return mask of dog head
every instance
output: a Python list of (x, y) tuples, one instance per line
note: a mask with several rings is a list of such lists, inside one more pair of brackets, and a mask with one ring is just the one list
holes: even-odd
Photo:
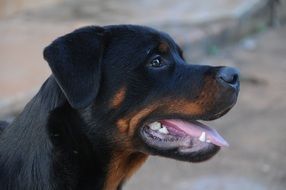
[(220, 117), (229, 111), (236, 102), (239, 89), (239, 80), (238, 73), (235, 69), (227, 67), (215, 67), (203, 65), (194, 65), (186, 63), (182, 55), (182, 51), (169, 35), (147, 27), (127, 25), (99, 27), (93, 26), (79, 29), (56, 40), (44, 50), (44, 56), (48, 63), (57, 82), (71, 107), (80, 113), (88, 128), (88, 135), (91, 143), (95, 143), (99, 138), (94, 133), (101, 134), (101, 138), (106, 138), (112, 147), (132, 152), (140, 152), (168, 157), (180, 160), (195, 162), (203, 161), (211, 157), (223, 146), (227, 146), (227, 142), (213, 129), (212, 129), (196, 120), (212, 120)]

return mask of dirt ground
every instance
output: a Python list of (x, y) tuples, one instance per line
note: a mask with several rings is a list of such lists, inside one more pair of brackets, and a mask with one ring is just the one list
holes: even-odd
[(162, 189), (175, 190), (203, 190), (207, 189), (216, 190), (286, 190), (286, 115), (286, 27), (272, 30), (251, 38), (246, 39), (235, 47), (226, 48), (218, 56), (207, 59), (201, 62), (205, 64), (224, 65), (232, 65), (239, 68), (242, 76), (241, 83), (241, 91), (238, 103), (234, 109), (227, 115), (216, 121), (208, 122), (212, 125), (227, 139), (231, 146), (227, 149), (223, 149), (217, 156), (208, 162), (197, 164), (185, 163), (157, 157), (150, 157), (148, 161), (143, 167), (127, 184), (125, 188), (128, 190), (135, 189), (145, 190), (154, 189), (158, 190)]

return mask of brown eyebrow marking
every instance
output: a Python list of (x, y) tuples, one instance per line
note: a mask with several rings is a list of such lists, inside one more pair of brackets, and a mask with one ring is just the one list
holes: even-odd
[(118, 108), (122, 103), (125, 97), (126, 93), (126, 87), (123, 87), (119, 89), (111, 101), (111, 108)]
[(162, 53), (168, 53), (170, 48), (167, 42), (161, 41), (159, 47), (158, 45), (158, 50)]

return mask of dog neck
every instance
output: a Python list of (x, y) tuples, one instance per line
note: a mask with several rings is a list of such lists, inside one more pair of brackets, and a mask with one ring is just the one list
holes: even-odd
[[(84, 111), (80, 113), (72, 109), (67, 105), (53, 111), (50, 120), (51, 122), (49, 127), (52, 138), (53, 143), (60, 153), (61, 153), (56, 162), (62, 164), (66, 160), (71, 160), (70, 166), (78, 166), (75, 168), (70, 168), (70, 170), (80, 174), (81, 178), (73, 177), (73, 181), (79, 180), (79, 185), (83, 190), (85, 185), (88, 187), (97, 187), (94, 189), (113, 190), (119, 190), (127, 179), (131, 177), (140, 166), (144, 163), (148, 156), (145, 154), (137, 152), (132, 152), (115, 145), (110, 138), (113, 130), (96, 120), (106, 120), (99, 115), (98, 114), (99, 119), (92, 117), (92, 122), (88, 118), (91, 116), (86, 113), (92, 113), (89, 111)], [(81, 179), (85, 179), (85, 181), (81, 181)], [(64, 166), (65, 169), (68, 166)]]
[(49, 112), (55, 108), (58, 105), (63, 103), (64, 98), (58, 87), (54, 85), (55, 80), (51, 77), (44, 83), (39, 92), (26, 106), (23, 111), (10, 126), (7, 126), (1, 135), (0, 144), (0, 185), (1, 189), (16, 189), (14, 190), (22, 189), (26, 190), (31, 189), (52, 189), (53, 185), (51, 181), (51, 160), (50, 156), (53, 148), (53, 146), (49, 139), (48, 133), (46, 132), (46, 128), (48, 121)]
[[(33, 98), (20, 115), (1, 135), (0, 154), (0, 187), (14, 189), (33, 189), (34, 187), (45, 190), (56, 189), (78, 189), (79, 186), (83, 190), (92, 187), (96, 190), (119, 190), (124, 182), (142, 165), (147, 158), (147, 155), (140, 153), (133, 153), (115, 148), (109, 144), (108, 138), (106, 140), (107, 132), (104, 132), (106, 126), (96, 125), (98, 133), (91, 135), (93, 139), (89, 138), (88, 129), (84, 126), (86, 122), (77, 111), (71, 108), (62, 92), (53, 77), (50, 77), (41, 88), (37, 95)], [(13, 181), (17, 179), (22, 179), (21, 187), (17, 187), (13, 184), (20, 184)], [(10, 172), (15, 169), (17, 172)], [(7, 143), (10, 147), (4, 145)], [(13, 173), (13, 176), (8, 174)], [(8, 185), (7, 181), (11, 182)]]

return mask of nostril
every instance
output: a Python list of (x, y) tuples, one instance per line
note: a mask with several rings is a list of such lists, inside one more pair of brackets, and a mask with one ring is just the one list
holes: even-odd
[(225, 68), (220, 69), (218, 73), (218, 78), (222, 80), (223, 82), (234, 85), (234, 84), (238, 83), (239, 78), (239, 74), (238, 70), (230, 67), (223, 67)]
[(232, 81), (229, 83), (234, 84), (238, 82), (239, 75), (237, 74), (236, 73), (233, 77)]
[(223, 75), (219, 77), (223, 80), (223, 81), (231, 84), (235, 84), (237, 82), (238, 76), (237, 74), (233, 75)]

